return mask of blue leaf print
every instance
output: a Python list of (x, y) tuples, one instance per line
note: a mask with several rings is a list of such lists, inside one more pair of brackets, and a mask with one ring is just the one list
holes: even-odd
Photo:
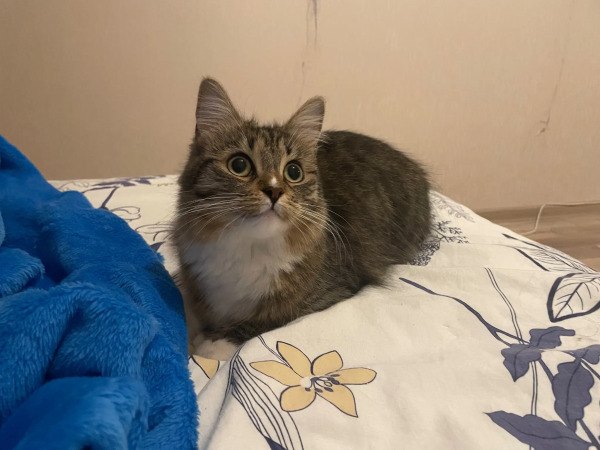
[(155, 177), (140, 177), (135, 179), (138, 183), (143, 184), (149, 185), (151, 184), (149, 180), (153, 179)]
[(520, 416), (502, 411), (498, 411), (488, 414), (492, 421), (504, 429), (517, 439), (537, 450), (587, 450), (591, 444), (582, 439), (574, 432), (558, 421), (549, 421), (534, 415), (530, 415)]
[(151, 248), (155, 251), (159, 251), (160, 248), (164, 242), (158, 242), (150, 245)]
[(153, 184), (149, 181), (156, 179), (163, 177), (164, 176), (146, 176), (148, 177), (126, 178), (118, 178), (105, 181), (100, 181), (92, 184), (92, 186), (108, 186), (113, 187), (117, 186), (124, 187), (131, 187), (142, 184), (147, 185)]
[(590, 390), (594, 383), (593, 375), (581, 364), (581, 359), (577, 358), (575, 361), (558, 364), (558, 372), (554, 377), (552, 381), (552, 389), (555, 396), (555, 410), (559, 416), (571, 430), (575, 431), (577, 426), (577, 421), (584, 417), (584, 408), (591, 403), (591, 399)]
[(530, 340), (529, 344), (510, 344), (508, 348), (500, 350), (505, 359), (503, 363), (515, 381), (525, 375), (528, 371), (530, 362), (538, 361), (541, 357), (541, 350), (555, 348), (561, 345), (561, 336), (573, 336), (576, 332), (558, 326), (554, 326), (546, 329), (530, 329)]
[(160, 239), (166, 240), (172, 228), (170, 222), (161, 221), (156, 223), (143, 225), (136, 228), (134, 230), (140, 234), (151, 235), (154, 242)]
[(123, 206), (111, 209), (110, 210), (111, 212), (126, 221), (133, 221), (141, 218), (140, 208), (136, 206)]
[(562, 273), (554, 282), (548, 295), (547, 310), (551, 321), (556, 322), (579, 316), (585, 315), (600, 309), (600, 274), (582, 263), (555, 249), (532, 242), (526, 241), (504, 234), (506, 238), (519, 242), (524, 245), (512, 247), (523, 255), (544, 271)]
[(539, 360), (541, 357), (541, 351), (535, 348), (531, 348), (529, 345), (519, 344), (511, 344), (508, 348), (502, 349), (501, 352), (504, 357), (503, 365), (507, 368), (513, 379), (515, 381), (525, 375), (528, 371), (531, 362)]
[(456, 203), (436, 192), (430, 192), (430, 200), (432, 204), (436, 206), (439, 211), (443, 211), (447, 214), (455, 217), (459, 219), (464, 219), (470, 222), (475, 222), (472, 216), (466, 212), (463, 206)]
[(450, 226), (451, 221), (441, 221), (434, 215), (432, 215), (432, 225), (430, 235), (422, 245), (419, 254), (408, 264), (419, 266), (424, 266), (428, 265), (432, 257), (440, 248), (442, 243), (455, 243), (459, 244), (468, 243), (468, 239), (463, 233), (461, 228)]
[(550, 349), (555, 348), (561, 345), (561, 336), (574, 336), (576, 331), (556, 326), (545, 329), (530, 329), (530, 345), (537, 348), (544, 349)]
[(536, 265), (545, 271), (570, 272), (576, 271), (586, 273), (593, 273), (594, 271), (589, 267), (560, 251), (547, 246), (529, 241), (525, 241), (509, 235), (503, 234), (506, 238), (523, 243), (525, 246), (516, 247), (512, 247), (524, 256), (532, 261)]
[[(591, 446), (600, 450), (600, 442), (584, 421), (584, 410), (591, 402), (590, 390), (594, 383), (593, 374), (600, 378), (591, 365), (600, 363), (600, 345), (594, 345), (578, 350), (560, 350), (562, 337), (575, 335), (574, 330), (554, 326), (543, 329), (530, 329), (530, 342), (525, 341), (516, 322), (516, 314), (511, 310), (516, 332), (516, 336), (491, 324), (476, 310), (466, 302), (458, 298), (438, 293), (413, 281), (400, 277), (400, 280), (431, 295), (453, 300), (463, 306), (485, 326), (492, 336), (506, 346), (501, 352), (504, 357), (504, 364), (515, 381), (523, 376), (532, 368), (534, 387), (531, 410), (532, 415), (520, 416), (503, 411), (499, 411), (489, 414), (492, 420), (522, 442), (537, 450), (587, 449)], [(550, 382), (555, 399), (555, 410), (564, 422), (546, 420), (537, 416), (537, 370), (539, 366)], [(544, 351), (554, 349), (574, 358), (572, 362), (559, 364), (556, 376), (543, 359)], [(587, 436), (588, 441), (581, 438), (574, 431), (579, 429)]]
[(588, 314), (597, 310), (600, 308), (600, 273), (572, 273), (556, 279), (549, 293), (547, 307), (550, 320), (554, 322), (565, 320), (570, 318)]
[(286, 450), (285, 447), (282, 446), (276, 442), (267, 437), (265, 437), (266, 440), (268, 445), (269, 445), (270, 450)]
[(600, 361), (600, 345), (592, 345), (582, 349), (576, 350), (572, 353), (578, 358), (581, 358), (588, 362), (592, 364), (598, 364)]
[(136, 185), (128, 181), (107, 181), (105, 182), (99, 182), (94, 184), (94, 186), (110, 186), (110, 187), (114, 186), (118, 186), (129, 187), (134, 186)]

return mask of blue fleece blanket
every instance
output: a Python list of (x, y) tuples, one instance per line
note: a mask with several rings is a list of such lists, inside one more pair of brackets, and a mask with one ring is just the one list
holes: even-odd
[(0, 449), (187, 449), (196, 447), (197, 406), (187, 368), (187, 343), (181, 296), (157, 256), (125, 222), (107, 211), (94, 209), (81, 194), (73, 192), (60, 193), (46, 182), (37, 170), (19, 151), (0, 136)]

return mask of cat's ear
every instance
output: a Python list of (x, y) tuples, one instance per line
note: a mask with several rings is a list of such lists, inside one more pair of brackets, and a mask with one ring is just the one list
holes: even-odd
[(214, 133), (222, 132), (237, 126), (241, 126), (242, 120), (222, 86), (216, 80), (209, 78), (204, 78), (200, 85), (196, 110), (196, 137), (209, 136)]
[(286, 128), (290, 130), (293, 135), (298, 137), (304, 141), (307, 145), (316, 145), (320, 137), (321, 133), (325, 109), (325, 100), (321, 97), (313, 97), (304, 103), (286, 124)]

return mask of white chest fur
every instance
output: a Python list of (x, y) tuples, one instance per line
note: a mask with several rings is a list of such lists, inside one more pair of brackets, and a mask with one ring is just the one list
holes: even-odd
[(208, 243), (194, 243), (184, 244), (182, 248), (182, 259), (188, 266), (194, 279), (213, 313), (221, 320), (241, 318), (253, 309), (261, 297), (272, 291), (281, 272), (291, 270), (296, 259), (290, 254), (285, 239), (284, 225), (277, 219), (261, 219), (260, 221), (246, 222), (226, 232), (216, 241)]

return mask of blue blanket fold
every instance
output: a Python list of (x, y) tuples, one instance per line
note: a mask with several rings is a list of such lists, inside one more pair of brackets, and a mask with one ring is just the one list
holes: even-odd
[(40, 279), (44, 271), (43, 264), (36, 258), (31, 257), (29, 254), (19, 249), (6, 248), (0, 247), (0, 297), (16, 293), (25, 288), (28, 284), (33, 283)]
[(81, 194), (72, 192), (60, 193), (48, 184), (28, 160), (0, 136), (0, 449), (34, 449), (43, 448), (78, 449), (88, 446), (92, 448), (188, 449), (196, 446), (197, 407), (187, 367), (187, 342), (181, 297), (157, 255), (125, 222), (107, 211), (94, 209)]
[[(8, 420), (5, 425), (7, 431), (3, 433), (2, 445), (6, 448), (60, 450), (78, 450), (86, 448), (113, 450), (143, 447), (143, 438), (147, 425), (148, 400), (144, 393), (144, 386), (135, 380), (124, 378), (93, 378), (63, 378), (44, 385), (33, 393)], [(80, 426), (73, 426), (73, 417), (77, 418)], [(55, 401), (60, 397), (60, 402)]]

